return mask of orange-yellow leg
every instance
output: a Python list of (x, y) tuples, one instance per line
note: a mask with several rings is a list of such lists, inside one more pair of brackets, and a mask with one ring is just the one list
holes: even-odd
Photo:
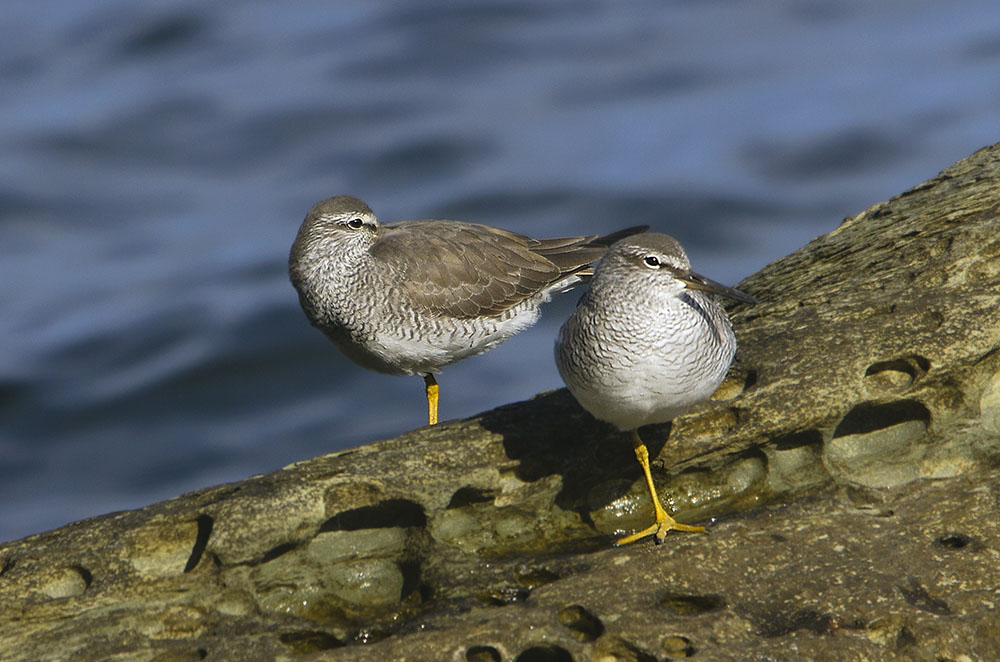
[(432, 374), (427, 374), (424, 376), (425, 384), (425, 388), (428, 405), (428, 425), (435, 425), (438, 421), (438, 410), (439, 388), (438, 384)]
[(706, 532), (705, 527), (687, 525), (676, 522), (663, 508), (654, 486), (649, 465), (649, 457), (647, 449), (640, 437), (637, 430), (632, 430), (631, 434), (633, 440), (635, 456), (642, 467), (655, 512), (655, 522), (647, 528), (617, 540), (616, 545), (624, 545), (654, 534), (658, 543), (662, 542), (669, 530), (674, 530), (694, 532)]

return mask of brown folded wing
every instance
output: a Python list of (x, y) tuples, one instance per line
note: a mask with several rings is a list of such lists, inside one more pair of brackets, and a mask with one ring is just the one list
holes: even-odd
[(387, 271), (393, 273), (417, 309), (426, 314), (468, 318), (499, 314), (559, 280), (599, 259), (606, 248), (602, 245), (589, 245), (594, 236), (538, 240), (491, 227), (454, 221), (409, 221), (381, 227), (381, 236), (370, 251)]

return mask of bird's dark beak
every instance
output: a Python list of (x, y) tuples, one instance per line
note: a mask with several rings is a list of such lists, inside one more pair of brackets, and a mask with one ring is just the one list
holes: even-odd
[(757, 300), (753, 297), (741, 291), (724, 285), (700, 275), (693, 271), (678, 275), (678, 277), (685, 285), (688, 289), (699, 290), (722, 296), (750, 304), (756, 304)]

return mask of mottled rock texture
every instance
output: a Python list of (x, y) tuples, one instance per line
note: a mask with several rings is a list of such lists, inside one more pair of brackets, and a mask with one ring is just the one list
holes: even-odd
[(564, 390), (389, 440), (303, 462), (267, 475), (207, 489), (138, 510), (99, 517), (0, 546), (0, 660), (441, 660), (522, 662), (604, 660), (983, 660), (1000, 659), (1000, 486), (1000, 145), (982, 150), (920, 186), (844, 221), (840, 227), (739, 284), (762, 303), (732, 310), (740, 347), (735, 368), (712, 402), (667, 426), (645, 429), (663, 499), (681, 520), (707, 523), (708, 535), (671, 533), (663, 546), (647, 541), (615, 549), (612, 535), (648, 520), (650, 508), (627, 436), (591, 419)]

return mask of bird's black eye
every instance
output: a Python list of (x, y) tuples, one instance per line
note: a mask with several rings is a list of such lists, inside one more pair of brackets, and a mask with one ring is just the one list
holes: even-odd
[(644, 258), (644, 264), (649, 267), (655, 269), (660, 267), (661, 263), (657, 257), (653, 256), (648, 256)]
[(364, 221), (360, 218), (354, 218), (347, 222), (348, 227), (355, 229), (361, 229), (364, 225)]

